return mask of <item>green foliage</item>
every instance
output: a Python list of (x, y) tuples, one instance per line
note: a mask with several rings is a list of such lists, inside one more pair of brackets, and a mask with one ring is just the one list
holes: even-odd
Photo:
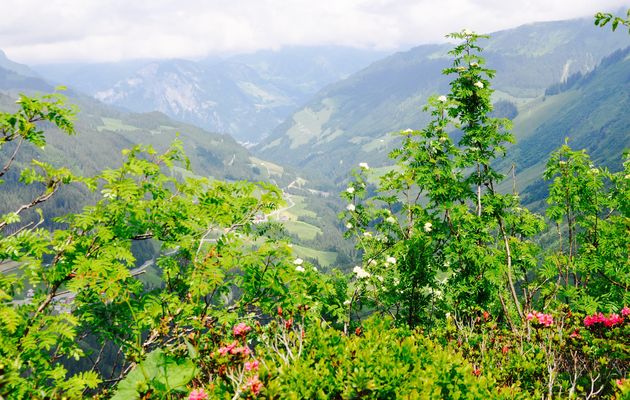
[(260, 376), (265, 386), (263, 394), (266, 398), (283, 399), (299, 399), (303, 398), (318, 399), (354, 399), (358, 398), (375, 399), (390, 398), (433, 399), (526, 398), (516, 389), (496, 387), (493, 377), (485, 374), (478, 377), (473, 374), (473, 367), (456, 351), (445, 349), (426, 338), (420, 333), (394, 327), (389, 320), (370, 320), (356, 330), (356, 334), (346, 335), (322, 326), (312, 326), (305, 330), (300, 355), (287, 363), (283, 357), (288, 351), (297, 350), (297, 346), (290, 346), (274, 351), (268, 346), (259, 346), (262, 365)]
[(594, 22), (596, 26), (603, 27), (610, 22), (612, 31), (616, 30), (620, 24), (628, 28), (628, 32), (630, 35), (630, 10), (629, 8), (626, 14), (626, 18), (616, 16), (610, 13), (606, 13), (598, 12), (595, 16), (595, 20)]
[(161, 350), (157, 349), (148, 354), (146, 358), (130, 373), (119, 384), (112, 400), (121, 400), (137, 398), (142, 398), (148, 396), (157, 396), (164, 398), (177, 392), (186, 392), (186, 385), (191, 381), (195, 374), (195, 367), (190, 359), (175, 359), (174, 357), (167, 355)]
[[(444, 74), (454, 74), (450, 95), (431, 98), (427, 107), (433, 117), (426, 128), (418, 131), (407, 130), (402, 132), (402, 147), (391, 152), (390, 157), (396, 160), (397, 167), (382, 176), (373, 196), (362, 201), (368, 194), (366, 185), (369, 168), (362, 168), (343, 196), (350, 204), (344, 216), (351, 233), (356, 234), (364, 254), (363, 279), (358, 280), (357, 291), (368, 305), (392, 314), (412, 327), (420, 323), (430, 325), (446, 313), (473, 314), (480, 309), (502, 310), (505, 319), (510, 321), (513, 312), (522, 318), (521, 304), (516, 292), (515, 274), (523, 278), (520, 264), (533, 256), (537, 249), (526, 241), (543, 228), (540, 219), (520, 207), (517, 194), (502, 195), (494, 188), (503, 177), (494, 167), (493, 161), (504, 154), (506, 144), (513, 139), (508, 131), (509, 121), (492, 117), (490, 78), (494, 77), (494, 71), (486, 68), (477, 42), (482, 36), (465, 31), (451, 36), (464, 41), (451, 52), (454, 57), (453, 66), (444, 70)], [(448, 132), (454, 128), (461, 132), (457, 141)], [(506, 298), (512, 298), (511, 309), (506, 304)]]
[(605, 169), (597, 168), (584, 151), (575, 151), (565, 145), (550, 156), (545, 173), (545, 178), (553, 181), (550, 187), (548, 201), (547, 216), (557, 224), (560, 250), (548, 259), (548, 263), (556, 265), (560, 277), (553, 289), (549, 288), (548, 293), (558, 290), (561, 298), (585, 312), (594, 312), (599, 309), (616, 310), (619, 304), (627, 304), (630, 300), (628, 292), (630, 281), (630, 257), (628, 250), (630, 242), (626, 233), (630, 216), (627, 206), (629, 162), (627, 153), (623, 170), (613, 174)]
[[(0, 317), (5, 322), (0, 330), (3, 346), (0, 352), (2, 395), (9, 398), (56, 397), (63, 395), (78, 399), (99, 385), (104, 389), (112, 384), (103, 382), (107, 376), (113, 384), (133, 371), (120, 390), (138, 390), (138, 369), (146, 379), (140, 383), (143, 391), (164, 393), (186, 384), (187, 380), (175, 381), (152, 370), (154, 364), (191, 366), (186, 356), (205, 336), (210, 328), (242, 318), (260, 317), (275, 311), (278, 304), (289, 310), (308, 302), (317, 310), (327, 309), (314, 300), (315, 293), (324, 293), (318, 274), (310, 267), (297, 270), (286, 243), (262, 236), (254, 228), (253, 221), (256, 214), (268, 214), (282, 203), (281, 191), (270, 184), (241, 182), (229, 183), (193, 177), (181, 178), (172, 173), (174, 167), (189, 165), (181, 142), (176, 141), (162, 154), (149, 146), (136, 146), (124, 152), (125, 160), (121, 167), (103, 171), (93, 178), (78, 178), (64, 168), (54, 168), (50, 164), (33, 161), (35, 168), (22, 171), (23, 184), (43, 184), (43, 192), (29, 203), (2, 217), (0, 231), (7, 230), (0, 238), (0, 263), (18, 262), (19, 274), (2, 275), (0, 283)], [(90, 189), (100, 192), (100, 200), (78, 212), (56, 219), (61, 228), (50, 231), (27, 225), (18, 226), (21, 212), (49, 199), (58, 188), (73, 181), (82, 182)], [(23, 139), (41, 146), (45, 141), (36, 123), (48, 121), (71, 133), (72, 127), (61, 99), (55, 97), (42, 100), (22, 98), (20, 111), (2, 116), (9, 123), (4, 130), (5, 143)], [(133, 242), (152, 240), (161, 244), (161, 251), (156, 260), (137, 269), (132, 249)], [(138, 277), (152, 263), (160, 268), (163, 285), (146, 290)], [(87, 340), (98, 345), (96, 357), (89, 357)], [(103, 361), (105, 350), (118, 352), (117, 360)], [(26, 287), (32, 288), (33, 296), (22, 300)], [(75, 367), (68, 369), (69, 360), (82, 361)], [(174, 366), (176, 375), (183, 373)]]

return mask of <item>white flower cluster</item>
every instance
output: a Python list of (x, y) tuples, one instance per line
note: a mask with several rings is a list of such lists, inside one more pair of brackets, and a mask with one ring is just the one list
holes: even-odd
[(353, 271), (357, 276), (357, 278), (361, 279), (368, 278), (372, 275), (371, 274), (359, 266), (355, 266), (353, 269)]
[(362, 163), (359, 163), (359, 167), (365, 170), (369, 170), (369, 166), (368, 163), (364, 162), (360, 162)]
[(427, 233), (432, 231), (432, 226), (431, 222), (426, 222), (424, 225), (424, 231), (427, 232)]
[(303, 260), (300, 258), (296, 258), (293, 262), (296, 266), (295, 270), (298, 272), (305, 272), (305, 270), (302, 265), (303, 264)]
[(480, 81), (478, 81), (474, 83), (474, 86), (478, 87), (478, 88), (482, 89), (484, 88), (484, 84)]
[(438, 101), (444, 103), (447, 101), (447, 97), (443, 95), (442, 95), (438, 97)]

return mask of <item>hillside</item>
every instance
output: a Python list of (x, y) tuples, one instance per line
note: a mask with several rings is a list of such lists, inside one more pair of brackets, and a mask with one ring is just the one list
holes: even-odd
[[(164, 150), (176, 137), (184, 141), (184, 147), (191, 161), (191, 167), (196, 174), (227, 180), (267, 180), (268, 176), (266, 170), (257, 167), (257, 162), (253, 161), (248, 151), (240, 145), (230, 136), (208, 132), (194, 126), (175, 121), (158, 112), (146, 113), (132, 113), (112, 108), (90, 98), (68, 91), (68, 103), (76, 105), (78, 110), (75, 123), (76, 135), (68, 136), (52, 129), (48, 136), (45, 152), (31, 146), (22, 149), (21, 158), (17, 160), (18, 165), (27, 165), (34, 156), (57, 165), (65, 165), (76, 173), (86, 176), (92, 175), (101, 170), (119, 165), (122, 159), (121, 150), (140, 143), (154, 146), (157, 150)], [(50, 84), (38, 78), (26, 76), (0, 67), (0, 108), (4, 111), (16, 110), (17, 106), (15, 102), (18, 93), (49, 93), (55, 89)], [(71, 190), (68, 194), (61, 196), (57, 204), (50, 204), (54, 207), (67, 207), (62, 204), (76, 203), (71, 207), (77, 207), (86, 193), (81, 193)], [(11, 198), (3, 198), (1, 210), (11, 207), (21, 200), (13, 195)], [(8, 182), (17, 181), (18, 177), (16, 170), (5, 178)], [(282, 176), (275, 178), (282, 182)], [(68, 198), (78, 196), (72, 201)]]
[[(314, 99), (279, 126), (272, 135), (256, 148), (256, 152), (262, 157), (320, 172), (322, 176), (331, 175), (343, 178), (351, 167), (364, 160), (380, 166), (387, 162), (386, 156), (394, 145), (390, 132), (413, 127), (422, 127), (427, 119), (421, 108), (429, 95), (446, 93), (448, 78), (441, 75), (441, 70), (449, 64), (447, 52), (451, 45), (424, 45), (387, 58), (318, 93)], [(531, 24), (491, 34), (491, 38), (482, 42), (488, 64), (498, 71), (493, 86), (496, 90), (494, 101), (503, 101), (509, 108), (528, 109), (527, 104), (543, 96), (546, 88), (555, 83), (565, 80), (574, 73), (590, 71), (608, 54), (629, 44), (625, 35), (613, 35), (593, 27), (591, 19), (577, 20)], [(517, 130), (517, 136), (529, 135), (529, 130)], [(545, 158), (547, 154), (537, 154), (533, 157)], [(540, 135), (536, 135), (537, 140), (545, 140)]]
[(527, 202), (539, 201), (546, 193), (546, 185), (540, 185), (540, 178), (546, 161), (547, 155), (564, 143), (565, 138), (569, 138), (569, 145), (577, 149), (587, 149), (595, 164), (608, 166), (614, 170), (620, 170), (623, 150), (630, 148), (630, 116), (626, 110), (630, 110), (630, 46), (614, 53), (602, 61), (601, 65), (588, 74), (575, 76), (570, 84), (560, 88), (559, 93), (546, 96), (528, 105), (514, 121), (514, 131), (519, 140), (517, 144), (508, 150), (508, 158), (505, 163), (514, 162), (517, 166), (519, 173), (519, 182)]

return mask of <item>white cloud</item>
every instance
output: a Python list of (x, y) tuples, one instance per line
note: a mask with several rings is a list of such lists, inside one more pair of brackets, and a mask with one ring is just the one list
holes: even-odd
[(494, 0), (442, 0), (438, 3), (432, 0), (194, 0), (174, 2), (170, 0), (2, 0), (3, 15), (0, 27), (0, 47), (14, 60), (30, 63), (79, 60), (88, 61), (113, 61), (132, 58), (165, 57), (198, 58), (210, 54), (231, 53), (283, 47), (287, 45), (312, 45), (333, 44), (384, 49), (393, 49), (442, 40), (445, 34), (465, 27), (481, 32), (488, 32), (534, 21), (562, 19), (593, 15), (598, 10), (616, 9), (625, 6), (626, 0), (525, 0), (518, 1)]

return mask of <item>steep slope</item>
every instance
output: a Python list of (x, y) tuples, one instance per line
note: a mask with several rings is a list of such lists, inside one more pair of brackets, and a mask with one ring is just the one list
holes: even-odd
[[(386, 163), (386, 156), (393, 145), (389, 132), (423, 125), (428, 117), (421, 111), (428, 95), (448, 92), (448, 77), (441, 76), (441, 70), (451, 63), (447, 52), (452, 45), (425, 45), (387, 58), (318, 93), (314, 99), (279, 126), (256, 150), (262, 157), (312, 170), (320, 170), (324, 176), (345, 176), (349, 168), (362, 160), (378, 164)], [(615, 35), (593, 27), (591, 19), (532, 24), (492, 34), (490, 40), (482, 42), (489, 65), (498, 71), (494, 83), (497, 101), (502, 100), (513, 107), (521, 107), (538, 96), (542, 96), (546, 87), (566, 79), (574, 72), (592, 70), (603, 57), (628, 44), (628, 39), (623, 35)]]
[(630, 149), (630, 73), (630, 47), (617, 51), (603, 60), (600, 66), (588, 74), (578, 75), (553, 95), (544, 97), (529, 105), (514, 121), (514, 131), (519, 140), (508, 152), (509, 157), (503, 164), (514, 163), (519, 173), (519, 183), (528, 203), (541, 199), (546, 191), (546, 185), (541, 185), (540, 177), (549, 154), (564, 143), (566, 137), (570, 146), (576, 149), (586, 149), (595, 163), (616, 170), (620, 169), (623, 150)]
[(330, 47), (315, 48), (290, 48), (279, 51), (264, 51), (251, 54), (233, 56), (225, 60), (208, 59), (195, 62), (182, 60), (136, 61), (117, 64), (100, 64), (76, 66), (65, 66), (66, 72), (55, 66), (41, 66), (37, 68), (42, 75), (81, 90), (108, 104), (124, 107), (134, 111), (160, 111), (174, 118), (201, 126), (209, 130), (229, 133), (241, 141), (257, 142), (267, 134), (319, 89), (356, 71), (383, 55), (379, 52)]
[(6, 54), (0, 49), (0, 68), (19, 74), (26, 77), (37, 77), (36, 73), (26, 65), (15, 62), (7, 58)]

